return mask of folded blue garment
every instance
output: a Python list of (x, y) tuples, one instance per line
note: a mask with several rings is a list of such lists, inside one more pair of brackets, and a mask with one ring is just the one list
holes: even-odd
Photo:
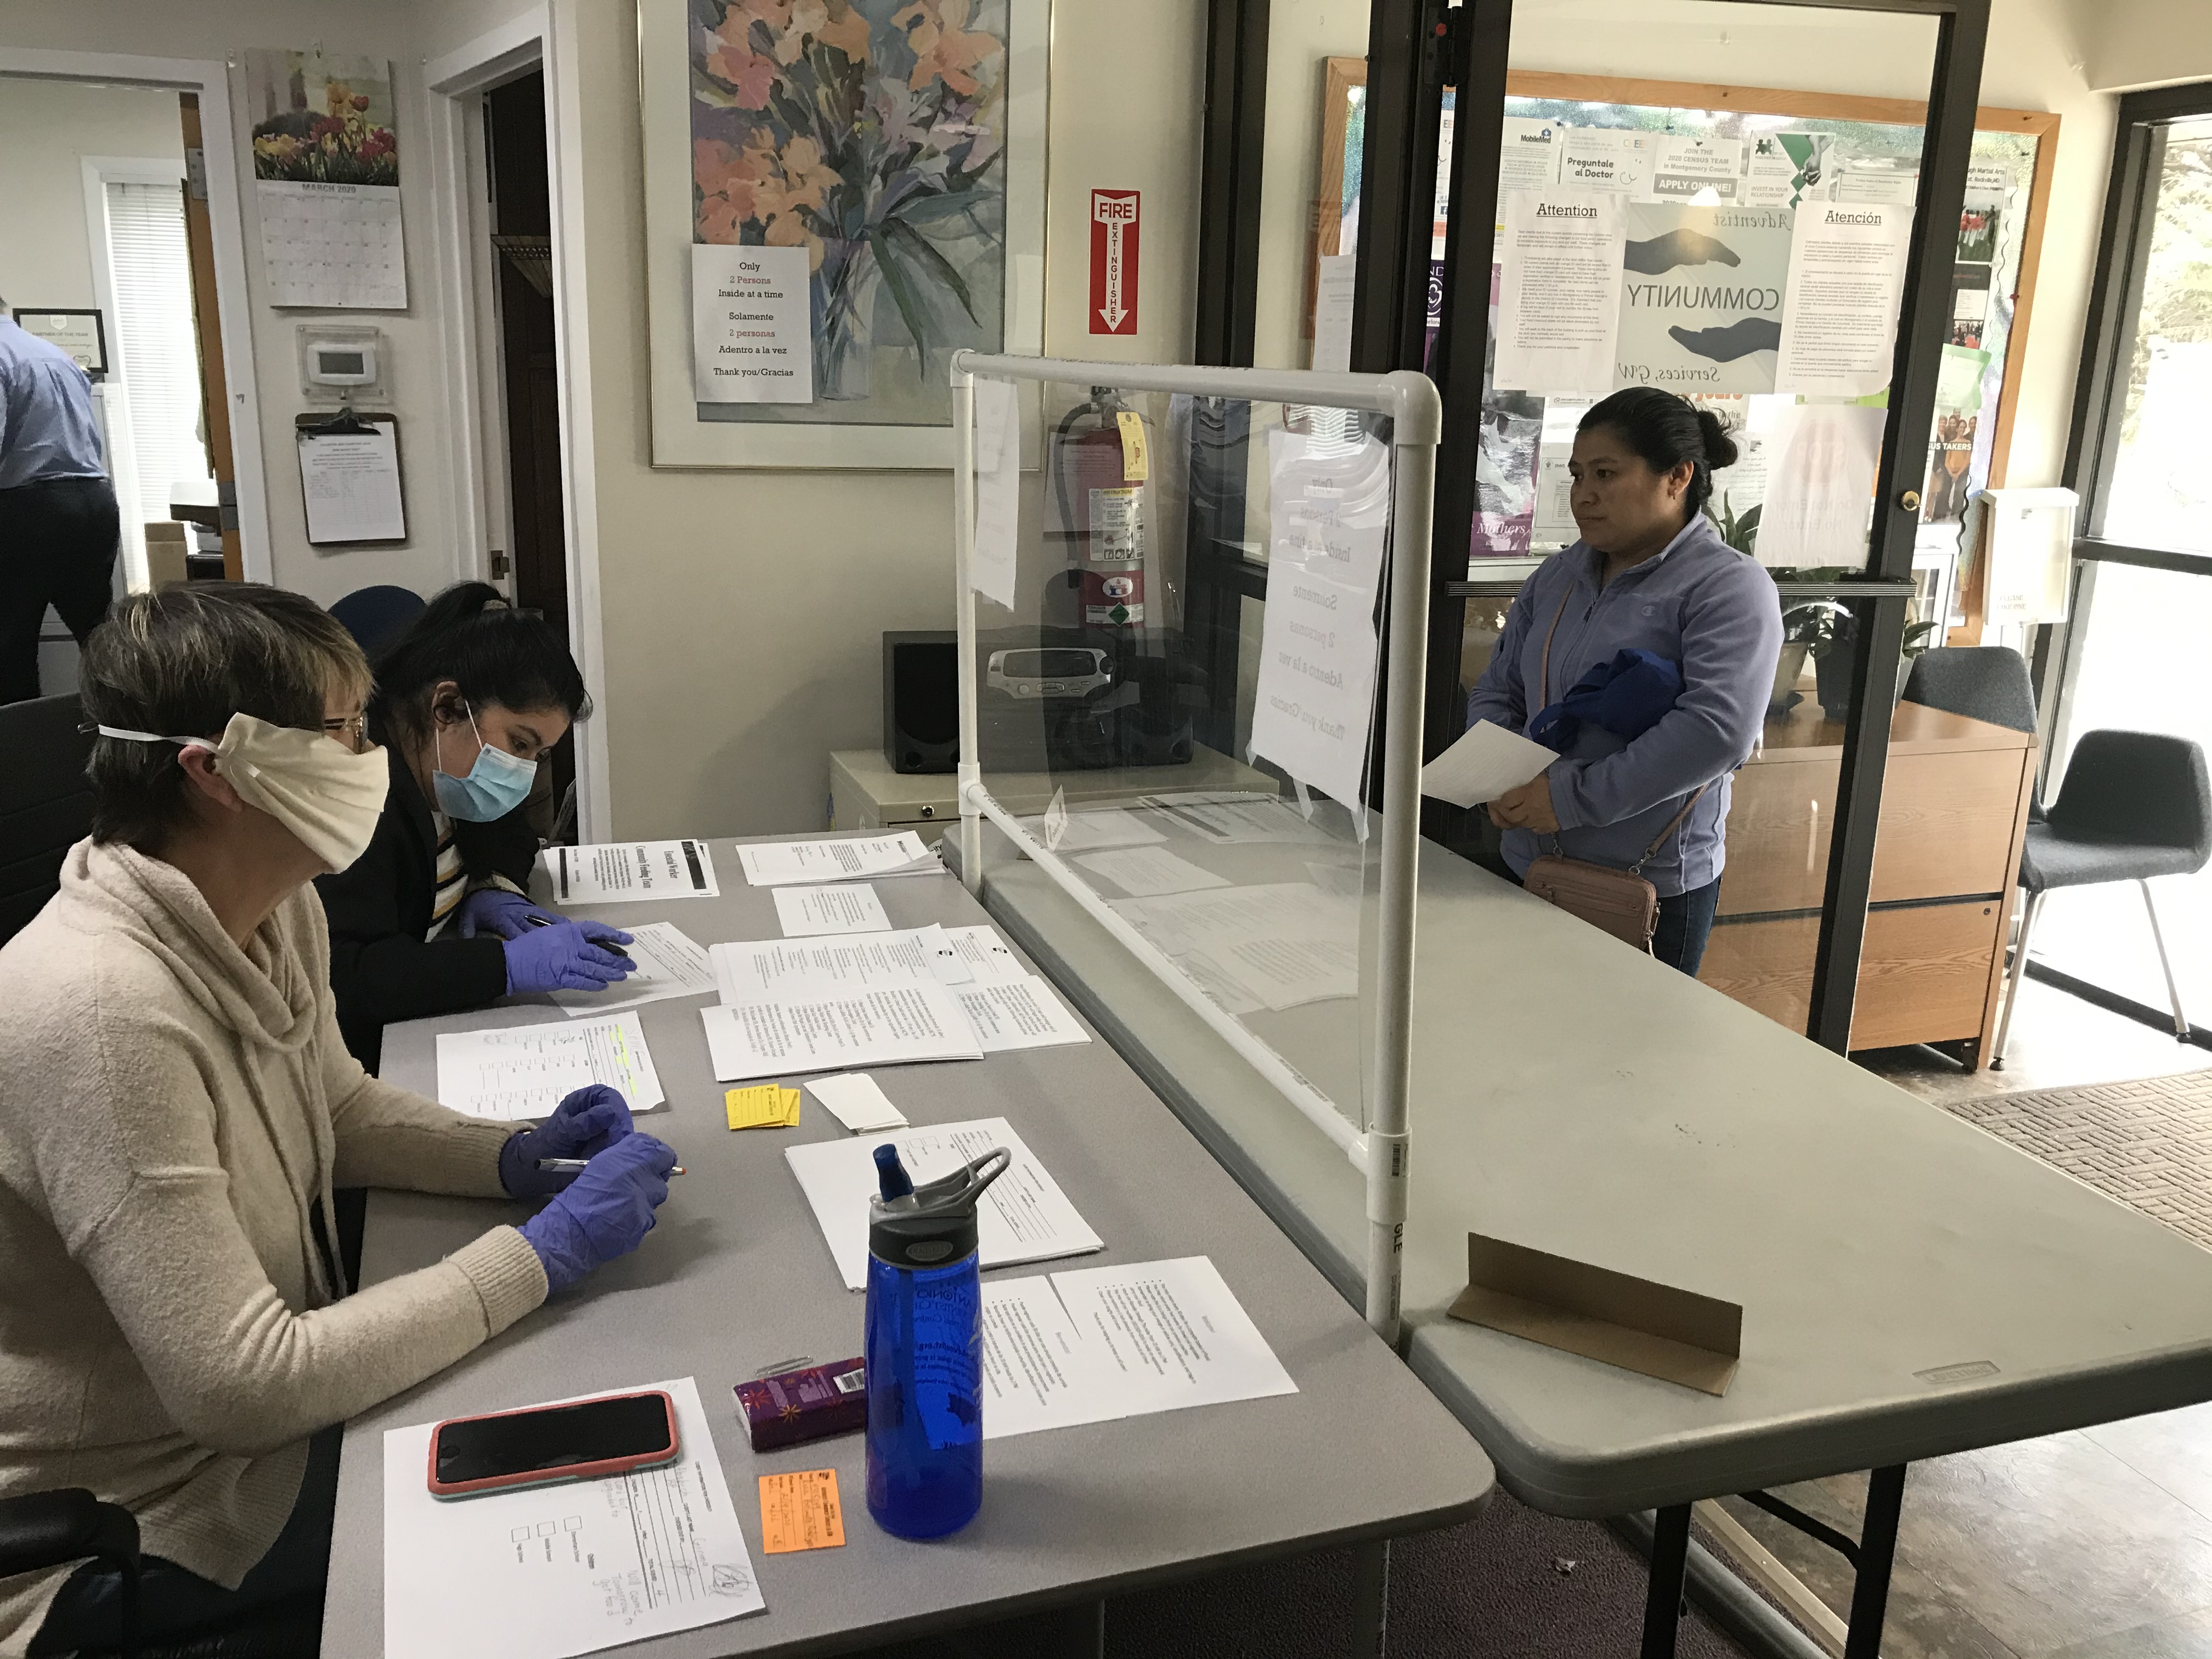
[(1587, 672), (1564, 696), (1538, 712), (1528, 722), (1526, 733), (1534, 740), (1564, 755), (1573, 744), (1585, 719), (1630, 742), (1641, 736), (1674, 707), (1685, 687), (1680, 668), (1675, 662), (1645, 649), (1625, 649)]

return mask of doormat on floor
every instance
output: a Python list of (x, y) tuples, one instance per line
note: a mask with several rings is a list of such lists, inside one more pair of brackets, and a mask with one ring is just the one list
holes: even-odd
[(2123, 1083), (1942, 1101), (1946, 1109), (2206, 1247), (2212, 1248), (2212, 1070)]

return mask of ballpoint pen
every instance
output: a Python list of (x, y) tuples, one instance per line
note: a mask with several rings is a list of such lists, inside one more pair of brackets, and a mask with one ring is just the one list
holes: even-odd
[[(547, 1158), (537, 1160), (535, 1167), (541, 1172), (556, 1173), (572, 1173), (582, 1171), (588, 1164), (588, 1159), (565, 1158)], [(669, 1170), (670, 1175), (682, 1175), (686, 1173), (685, 1167), (679, 1164)]]

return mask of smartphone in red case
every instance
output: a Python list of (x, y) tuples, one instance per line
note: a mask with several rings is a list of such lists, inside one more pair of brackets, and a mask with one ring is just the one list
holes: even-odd
[(680, 1450), (674, 1404), (665, 1390), (650, 1390), (580, 1401), (449, 1419), (434, 1427), (429, 1443), (428, 1480), (429, 1492), (440, 1498), (457, 1498), (489, 1492), (617, 1474), (673, 1461)]

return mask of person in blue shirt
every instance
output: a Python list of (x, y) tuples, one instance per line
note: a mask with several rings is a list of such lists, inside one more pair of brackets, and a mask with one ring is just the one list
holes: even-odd
[(1750, 757), (1760, 732), (1783, 640), (1778, 591), (1762, 567), (1728, 547), (1704, 512), (1714, 471), (1734, 464), (1737, 449), (1717, 416), (1668, 391), (1640, 386), (1611, 394), (1583, 416), (1572, 449), (1571, 507), (1582, 538), (1541, 565), (1516, 597), (1492, 658), (1468, 697), (1468, 714), (1517, 732), (1608, 670), (1640, 690), (1644, 706), (1596, 717), (1537, 722), (1532, 735), (1560, 749), (1562, 757), (1535, 779), (1488, 804), (1507, 864), (1518, 877), (1544, 852), (1641, 872), (1661, 896), (1653, 954), (1694, 975), (1711, 928), (1723, 866), (1731, 774)]
[(106, 615), (119, 537), (119, 516), (94, 416), (88, 377), (65, 352), (20, 328), (4, 301), (0, 300), (0, 704), (39, 696), (38, 640), (47, 607), (53, 606), (80, 645)]

